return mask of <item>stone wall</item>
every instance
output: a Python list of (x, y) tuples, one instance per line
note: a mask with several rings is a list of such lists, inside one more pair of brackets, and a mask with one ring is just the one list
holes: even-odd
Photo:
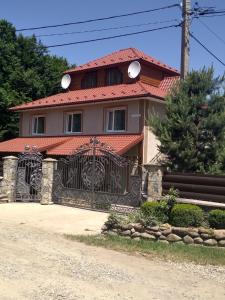
[(3, 164), (3, 177), (1, 177), (0, 186), (0, 195), (2, 201), (4, 199), (5, 202), (14, 202), (15, 200), (16, 177), (16, 172), (17, 168), (18, 158), (13, 156), (8, 156), (3, 158), (4, 163)]
[(174, 227), (168, 224), (164, 224), (160, 226), (156, 226), (152, 227), (150, 226), (145, 227), (139, 223), (132, 223), (125, 225), (117, 225), (113, 227), (107, 226), (107, 224), (102, 227), (102, 234), (108, 234), (124, 236), (137, 240), (143, 239), (148, 240), (160, 242), (168, 244), (171, 243), (194, 244), (206, 246), (214, 246), (225, 247), (225, 230), (217, 230), (202, 228), (192, 228)]

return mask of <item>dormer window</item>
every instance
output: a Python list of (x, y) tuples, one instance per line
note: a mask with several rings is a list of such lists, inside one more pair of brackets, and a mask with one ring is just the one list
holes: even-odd
[(123, 76), (121, 71), (117, 68), (111, 68), (106, 70), (106, 84), (107, 86), (112, 85), (121, 84), (123, 81)]
[(33, 135), (41, 135), (45, 133), (45, 116), (40, 116), (40, 115), (38, 116), (34, 116), (32, 122), (32, 131)]
[(81, 88), (84, 89), (97, 87), (97, 72), (95, 71), (91, 72), (89, 72), (85, 74), (81, 82)]

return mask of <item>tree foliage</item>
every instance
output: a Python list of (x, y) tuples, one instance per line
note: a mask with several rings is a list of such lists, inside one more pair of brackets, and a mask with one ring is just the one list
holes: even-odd
[(63, 71), (69, 68), (68, 62), (64, 58), (50, 55), (46, 47), (41, 42), (37, 41), (36, 36), (26, 37), (21, 34), (17, 35), (15, 29), (11, 24), (4, 20), (0, 20), (0, 139), (9, 138), (17, 135), (18, 129), (18, 115), (9, 111), (9, 107), (57, 93), (60, 91), (60, 81)]
[(150, 125), (161, 143), (159, 150), (168, 157), (166, 164), (172, 171), (202, 172), (201, 173), (225, 173), (225, 108), (224, 77), (214, 77), (214, 71), (212, 67), (208, 69), (204, 68), (199, 71), (191, 71), (184, 81), (181, 81), (175, 86), (166, 100), (166, 115), (164, 119), (155, 116), (149, 120)]

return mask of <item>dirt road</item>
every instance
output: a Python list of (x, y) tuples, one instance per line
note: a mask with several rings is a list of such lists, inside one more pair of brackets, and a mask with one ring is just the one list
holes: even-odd
[(24, 299), (35, 300), (59, 300), (64, 299), (68, 300), (83, 299), (111, 299), (115, 300), (146, 299), (150, 300), (155, 299), (205, 299), (225, 299), (225, 268), (203, 267), (188, 264), (176, 264), (149, 260), (143, 257), (131, 256), (121, 253), (104, 249), (87, 246), (83, 244), (67, 240), (61, 235), (52, 231), (50, 226), (44, 229), (37, 225), (35, 218), (33, 223), (25, 224), (17, 219), (9, 219), (5, 213), (4, 219), (0, 219), (0, 300), (20, 300)]

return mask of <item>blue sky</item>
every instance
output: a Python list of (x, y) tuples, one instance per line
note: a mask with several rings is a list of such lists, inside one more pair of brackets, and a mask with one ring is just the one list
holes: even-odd
[[(64, 1), (60, 0), (40, 0), (36, 1), (24, 0), (17, 1), (13, 0), (2, 1), (1, 2), (0, 17), (13, 23), (16, 28), (20, 28), (47, 25), (69, 22), (74, 22), (91, 18), (95, 18), (154, 8), (181, 2), (176, 0), (140, 0), (136, 1), (126, 0), (116, 0), (112, 1), (100, 0), (87, 0), (83, 1), (69, 0)], [(152, 32), (136, 36), (125, 37), (118, 39), (96, 42), (89, 44), (75, 45), (58, 48), (51, 48), (50, 53), (65, 57), (72, 63), (81, 64), (116, 50), (129, 47), (135, 47), (144, 51), (148, 54), (176, 68), (180, 69), (180, 45), (181, 31), (179, 27), (157, 32)], [(44, 34), (76, 31), (137, 24), (141, 23), (162, 21), (181, 18), (181, 11), (177, 8), (173, 8), (168, 10), (129, 17), (87, 24), (69, 26), (62, 28), (53, 28), (45, 30), (39, 30), (34, 32), (37, 34)], [(136, 28), (132, 28), (100, 32), (48, 37), (42, 37), (41, 40), (46, 45), (71, 42), (136, 31), (173, 24), (171, 23), (151, 25)], [(204, 27), (198, 20), (194, 20), (191, 29), (194, 35), (198, 38), (223, 61), (225, 62), (225, 45)], [(225, 70), (223, 66), (202, 49), (195, 41), (191, 41), (190, 64), (190, 69), (198, 69), (204, 66), (214, 65), (217, 74), (223, 74)], [(201, 20), (209, 26), (214, 31), (225, 40), (224, 34), (225, 26), (225, 16), (213, 18), (202, 18)], [(219, 9), (225, 9), (225, 2), (218, 0), (198, 0), (200, 6), (213, 6)], [(27, 36), (35, 31), (25, 32)]]

